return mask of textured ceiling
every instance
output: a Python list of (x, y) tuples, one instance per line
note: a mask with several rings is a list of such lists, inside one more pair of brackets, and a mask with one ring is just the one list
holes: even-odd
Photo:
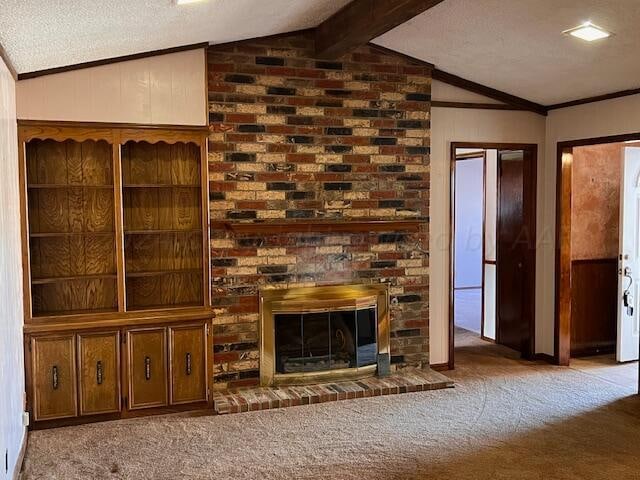
[[(640, 0), (445, 0), (444, 2), (378, 38), (374, 43), (433, 63), (440, 69), (491, 87), (547, 105), (621, 90), (640, 87)], [(587, 20), (615, 33), (613, 37), (590, 44), (560, 33)]]
[(0, 0), (0, 44), (4, 47), (16, 69), (20, 73), (202, 42), (219, 43), (269, 35), (313, 27), (347, 4), (350, 0), (210, 0), (197, 4), (177, 6), (173, 0)]
[[(640, 0), (447, 0), (375, 40), (380, 45), (434, 63), (439, 69), (546, 105), (640, 86)], [(281, 33), (315, 26), (347, 4), (350, 0), (210, 0), (192, 5), (176, 6), (174, 0), (0, 0), (0, 40), (19, 73), (201, 42), (220, 43)], [(588, 19), (616, 34), (611, 38), (589, 44), (560, 33)]]

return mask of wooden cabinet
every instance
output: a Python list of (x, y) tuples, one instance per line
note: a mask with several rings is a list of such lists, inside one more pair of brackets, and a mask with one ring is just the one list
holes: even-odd
[(166, 344), (166, 328), (151, 328), (149, 329), (132, 330), (127, 332), (128, 342), (129, 409), (134, 409), (165, 406), (168, 404), (167, 351)]
[(48, 420), (77, 416), (76, 391), (76, 364), (74, 335), (53, 335), (45, 337), (32, 337), (30, 346), (32, 355), (33, 377), (32, 381), (33, 389), (33, 412), (34, 420)]
[(28, 406), (36, 423), (44, 425), (123, 417), (146, 411), (180, 410), (206, 400), (210, 370), (206, 324), (211, 317), (210, 297), (207, 127), (133, 127), (129, 125), (19, 121), (19, 142), (24, 284), (25, 346), (31, 350), (26, 367)]
[(103, 333), (81, 333), (77, 335), (78, 362), (79, 398), (80, 415), (87, 415), (120, 412), (120, 332), (105, 332)]
[(172, 405), (201, 401), (205, 401), (207, 397), (206, 367), (207, 363), (206, 344), (206, 325), (171, 327), (169, 331), (170, 345), (170, 365), (171, 377), (170, 400)]

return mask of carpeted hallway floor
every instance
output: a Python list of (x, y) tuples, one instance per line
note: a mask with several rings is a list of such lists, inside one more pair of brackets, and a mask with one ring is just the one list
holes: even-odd
[(612, 382), (588, 371), (520, 361), (507, 349), (480, 341), (473, 334), (457, 331), (456, 370), (447, 374), (456, 381), (456, 389), (415, 393), (233, 415), (198, 417), (170, 416), (137, 419), (34, 432), (30, 434), (24, 474), (24, 479), (341, 479), (447, 479), (451, 480), (510, 479), (640, 479), (640, 397), (635, 396), (633, 386)]

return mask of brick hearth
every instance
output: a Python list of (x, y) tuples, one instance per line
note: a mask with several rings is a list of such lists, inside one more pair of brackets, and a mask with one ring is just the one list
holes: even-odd
[(429, 370), (405, 369), (395, 374), (385, 377), (373, 377), (355, 381), (326, 383), (304, 386), (249, 388), (233, 389), (227, 392), (214, 394), (214, 410), (216, 414), (236, 413), (304, 405), (360, 398), (433, 390), (453, 387), (453, 382), (442, 374)]

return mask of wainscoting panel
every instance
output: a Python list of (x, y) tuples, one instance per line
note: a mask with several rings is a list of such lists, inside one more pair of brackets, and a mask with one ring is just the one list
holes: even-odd
[(572, 261), (572, 311), (571, 334), (571, 356), (582, 356), (615, 351), (616, 340), (617, 284), (617, 258), (601, 258), (600, 259), (578, 260)]

